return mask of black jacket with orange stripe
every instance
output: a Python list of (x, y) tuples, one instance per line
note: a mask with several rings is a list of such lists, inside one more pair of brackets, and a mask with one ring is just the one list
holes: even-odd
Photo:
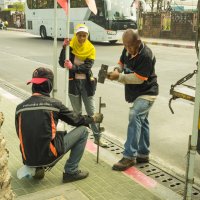
[(63, 154), (64, 150), (64, 141), (63, 143), (64, 132), (56, 131), (56, 127), (59, 119), (65, 122), (70, 125), (75, 126), (79, 126), (84, 125), (86, 126), (94, 120), (90, 117), (86, 116), (79, 116), (74, 113), (64, 106), (59, 100), (45, 96), (41, 95), (37, 96), (32, 96), (17, 106), (15, 115), (15, 119), (16, 131), (20, 141), (20, 148), (22, 155), (23, 163), (29, 166), (38, 166), (50, 164), (53, 161), (58, 157)]

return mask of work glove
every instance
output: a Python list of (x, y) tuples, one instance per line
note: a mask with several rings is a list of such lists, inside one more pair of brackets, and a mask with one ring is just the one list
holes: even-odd
[(70, 42), (70, 39), (69, 38), (65, 38), (63, 42), (63, 47), (69, 46)]
[(93, 118), (95, 123), (101, 123), (103, 120), (103, 114), (101, 113), (96, 113), (92, 116)]
[(65, 68), (69, 69), (69, 70), (73, 68), (73, 65), (70, 60), (65, 60), (64, 65)]

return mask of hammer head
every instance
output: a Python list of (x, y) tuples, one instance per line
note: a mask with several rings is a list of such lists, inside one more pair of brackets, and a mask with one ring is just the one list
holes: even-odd
[(108, 69), (108, 65), (106, 65), (102, 64), (101, 67), (100, 71), (99, 69), (98, 78), (98, 82), (100, 83), (104, 83), (107, 76)]

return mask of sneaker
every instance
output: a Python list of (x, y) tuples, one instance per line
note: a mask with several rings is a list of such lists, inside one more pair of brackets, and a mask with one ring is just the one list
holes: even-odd
[(127, 169), (136, 164), (136, 159), (131, 159), (125, 158), (123, 157), (119, 162), (113, 165), (112, 169), (118, 171), (123, 171)]
[(63, 173), (63, 183), (66, 183), (80, 180), (85, 178), (88, 177), (89, 173), (90, 172), (78, 170), (77, 172), (73, 174)]
[(34, 174), (33, 178), (36, 179), (40, 180), (44, 178), (45, 174), (45, 169), (43, 168), (36, 168), (35, 175)]
[[(99, 139), (99, 146), (101, 146), (103, 148), (108, 148), (108, 147), (107, 143), (103, 142), (102, 139)], [(96, 139), (95, 138), (94, 143), (98, 145), (98, 139)]]
[(137, 157), (136, 159), (137, 163), (148, 163), (149, 161), (149, 157)]

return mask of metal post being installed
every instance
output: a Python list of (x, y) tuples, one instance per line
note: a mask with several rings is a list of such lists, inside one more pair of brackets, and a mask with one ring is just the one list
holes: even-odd
[[(103, 101), (102, 100), (100, 96), (99, 99), (99, 113), (101, 113), (101, 108), (105, 108), (106, 106), (106, 104), (101, 102)], [(100, 137), (98, 137), (97, 146), (97, 163), (99, 163), (99, 141)], [(103, 132), (105, 130), (104, 127), (101, 127), (99, 122), (98, 126), (99, 130), (99, 134), (101, 134), (101, 132)]]
[(57, 90), (57, 0), (54, 0), (54, 36), (53, 51), (53, 65), (54, 81), (53, 91), (52, 94), (54, 98), (55, 98), (55, 97)]
[[(99, 163), (99, 138), (98, 136), (97, 145), (97, 163)], [(99, 97), (99, 113), (101, 113), (101, 97)], [(98, 126), (99, 130), (99, 134), (100, 134), (100, 130), (101, 132), (100, 127), (100, 122)]]

